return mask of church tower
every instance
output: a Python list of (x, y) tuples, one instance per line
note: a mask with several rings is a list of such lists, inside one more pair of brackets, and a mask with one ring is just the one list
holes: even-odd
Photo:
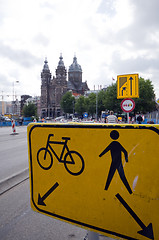
[(47, 59), (45, 59), (43, 68), (41, 74), (41, 117), (44, 118), (48, 117), (55, 118), (59, 116), (63, 115), (63, 111), (62, 111), (60, 103), (63, 96), (66, 92), (71, 90), (73, 94), (76, 93), (83, 95), (85, 91), (89, 90), (88, 85), (87, 87), (87, 82), (82, 82), (82, 70), (81, 66), (77, 63), (77, 59), (74, 55), (73, 62), (69, 67), (68, 76), (68, 82), (67, 79), (67, 71), (65, 67), (62, 55), (62, 53), (59, 58), (59, 61), (57, 67), (55, 71), (55, 76), (52, 77), (49, 68)]
[(64, 65), (62, 54), (61, 54), (59, 59), (60, 59), (58, 63), (58, 65), (56, 71), (56, 78), (59, 83), (60, 80), (61, 83), (66, 84), (67, 73), (66, 69)]
[(68, 72), (68, 89), (71, 89), (73, 93), (83, 94), (81, 95), (83, 95), (85, 91), (89, 90), (89, 89), (86, 82), (82, 82), (82, 70), (81, 66), (77, 63), (77, 57), (75, 56), (74, 55), (73, 62), (70, 66)]
[(49, 68), (47, 59), (45, 59), (43, 69), (41, 73), (41, 116), (44, 117), (48, 116), (49, 109), (50, 103), (50, 96), (49, 91), (50, 93), (49, 89), (51, 80), (51, 74)]
[(54, 93), (55, 109), (55, 116), (60, 116), (62, 113), (60, 104), (62, 97), (67, 91), (67, 71), (64, 64), (62, 54), (61, 54), (59, 58), (59, 60), (57, 68), (55, 72), (57, 77), (53, 78), (53, 89), (55, 89)]

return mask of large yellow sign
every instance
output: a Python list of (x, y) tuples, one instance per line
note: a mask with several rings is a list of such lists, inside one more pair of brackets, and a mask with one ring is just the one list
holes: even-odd
[(139, 98), (139, 93), (138, 74), (129, 74), (127, 75), (121, 75), (117, 76), (117, 97), (118, 99), (131, 98)]
[(123, 125), (93, 124), (86, 125), (78, 124), (35, 124), (28, 125), (28, 138), (31, 194), (31, 205), (34, 210), (39, 212), (101, 233), (105, 235), (121, 239), (141, 240), (152, 239), (159, 240), (159, 172), (158, 150), (159, 148), (159, 125)]

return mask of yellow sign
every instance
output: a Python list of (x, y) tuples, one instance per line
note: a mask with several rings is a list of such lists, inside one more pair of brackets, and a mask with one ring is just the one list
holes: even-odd
[(156, 102), (159, 106), (159, 97), (156, 101)]
[(117, 76), (117, 97), (118, 99), (131, 98), (139, 98), (139, 93), (138, 74), (129, 74), (127, 75), (121, 75)]
[(28, 126), (28, 138), (31, 194), (31, 205), (34, 210), (52, 217), (69, 222), (73, 224), (99, 232), (104, 235), (121, 239), (141, 240), (152, 239), (159, 240), (159, 230), (158, 226), (159, 220), (159, 163), (158, 159), (159, 139), (159, 125), (126, 125), (118, 124), (114, 125), (102, 124), (37, 124), (35, 123)]

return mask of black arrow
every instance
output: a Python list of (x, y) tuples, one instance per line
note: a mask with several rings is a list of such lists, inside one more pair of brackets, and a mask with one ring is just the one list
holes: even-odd
[(116, 195), (117, 198), (120, 202), (126, 209), (131, 215), (134, 219), (139, 225), (142, 229), (143, 230), (138, 231), (138, 233), (150, 239), (154, 240), (153, 230), (152, 225), (152, 223), (151, 223), (146, 227), (144, 224), (135, 213), (128, 205), (122, 197), (121, 197), (119, 193), (117, 194)]
[(45, 195), (42, 197), (41, 197), (39, 193), (38, 197), (38, 205), (42, 205), (46, 206), (46, 203), (45, 205), (44, 201), (58, 186), (60, 185), (56, 182), (51, 188), (50, 190), (49, 188), (49, 192), (48, 190)]
[(131, 92), (130, 94), (132, 97), (132, 84), (133, 78), (131, 77), (129, 78), (130, 82), (130, 88)]

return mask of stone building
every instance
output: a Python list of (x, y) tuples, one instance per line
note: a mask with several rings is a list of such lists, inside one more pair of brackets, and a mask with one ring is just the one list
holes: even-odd
[(82, 70), (81, 66), (77, 63), (77, 59), (74, 55), (73, 62), (70, 66), (68, 72), (68, 85), (67, 83), (68, 89), (71, 89), (73, 93), (78, 93), (82, 95), (84, 95), (84, 92), (88, 90), (87, 82), (82, 82)]
[(86, 82), (82, 82), (82, 71), (81, 67), (77, 62), (77, 58), (75, 57), (73, 58), (73, 62), (70, 66), (68, 72), (68, 82), (67, 79), (67, 71), (64, 64), (62, 54), (59, 59), (58, 65), (55, 72), (55, 77), (53, 76), (52, 78), (51, 73), (49, 68), (47, 59), (45, 59), (43, 69), (41, 73), (41, 117), (56, 117), (62, 115), (62, 112), (60, 104), (62, 97), (66, 92), (71, 90), (73, 94), (74, 93), (78, 93), (82, 95), (83, 95), (85, 91), (89, 90), (89, 89)]

